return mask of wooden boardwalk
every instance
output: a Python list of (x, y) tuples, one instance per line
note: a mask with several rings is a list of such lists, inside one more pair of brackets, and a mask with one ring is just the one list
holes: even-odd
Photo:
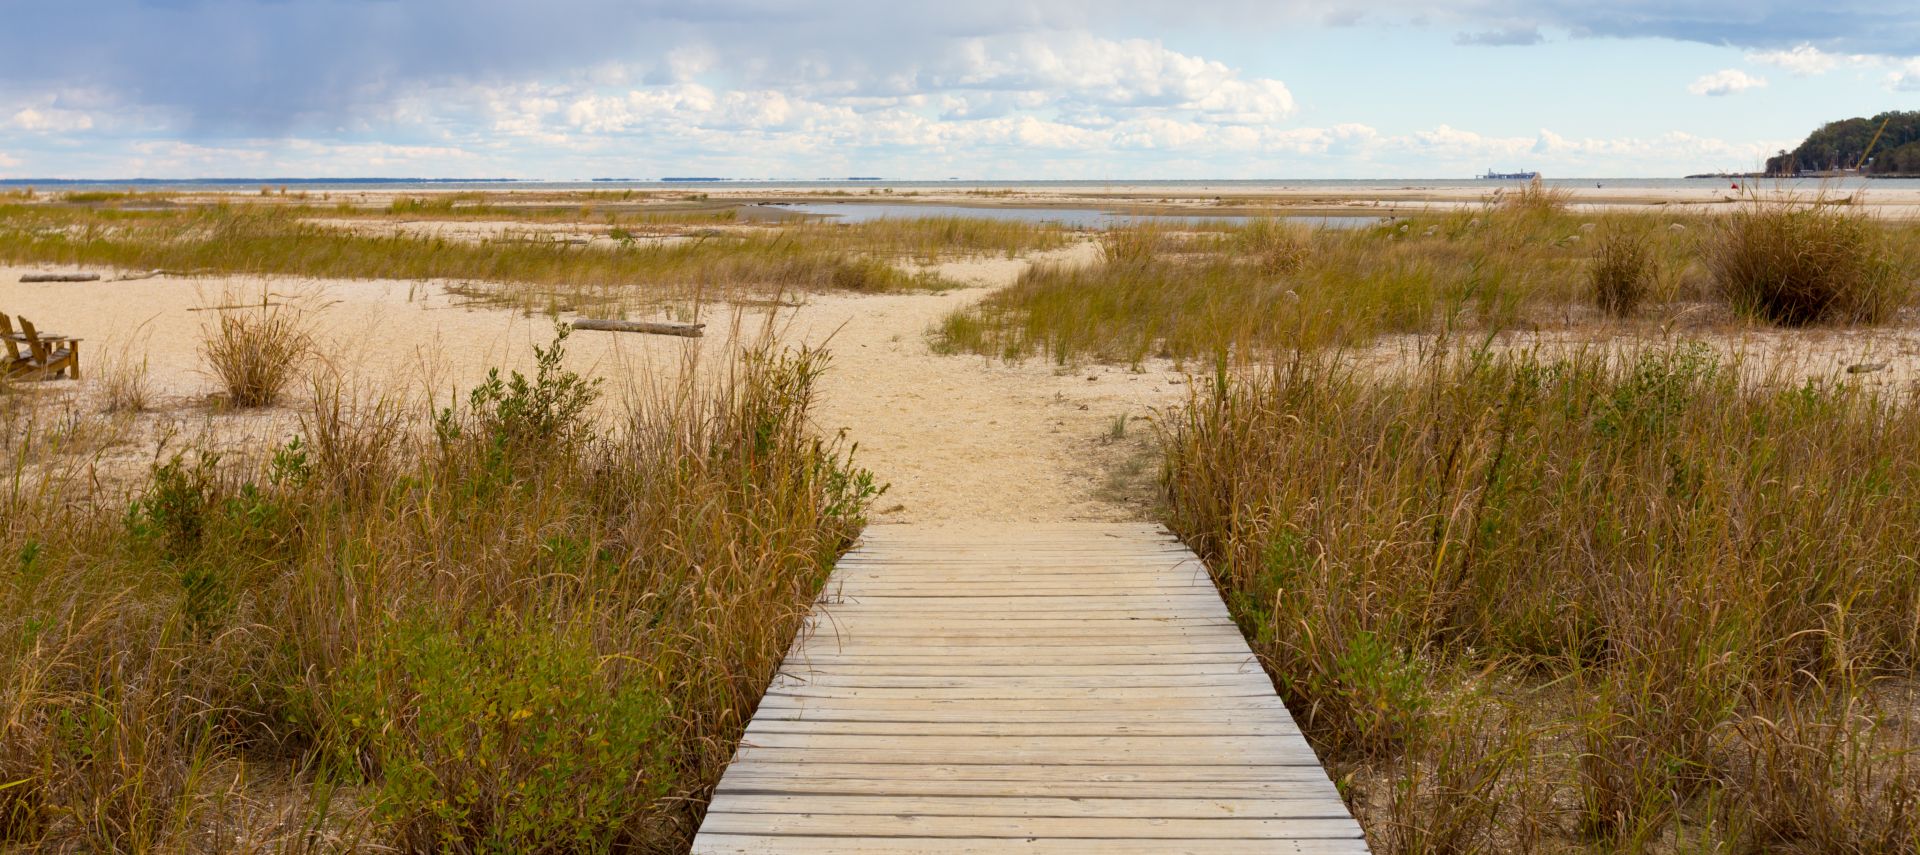
[(839, 564), (823, 597), (753, 719), (719, 786), (692, 850), (699, 855), (854, 852), (1365, 853), (1358, 827), (1232, 622), (1201, 562), (1157, 525), (1061, 524), (963, 530), (911, 525), (873, 525)]

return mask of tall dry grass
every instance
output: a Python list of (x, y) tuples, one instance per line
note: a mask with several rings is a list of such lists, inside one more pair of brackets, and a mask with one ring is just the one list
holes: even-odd
[(1650, 238), (1644, 230), (1615, 227), (1608, 230), (1600, 240), (1598, 250), (1589, 272), (1594, 302), (1603, 313), (1615, 317), (1630, 317), (1638, 311), (1656, 285), (1658, 275)]
[(1091, 266), (1036, 265), (1011, 286), (945, 318), (934, 333), (936, 345), (949, 352), (974, 352), (1009, 358), (1044, 357), (1063, 362), (1087, 359), (1136, 363), (1147, 358), (1210, 359), (1220, 354), (1359, 343), (1385, 333), (1423, 332), (1457, 326), (1499, 329), (1512, 326), (1537, 309), (1585, 301), (1584, 290), (1571, 274), (1586, 265), (1586, 250), (1567, 238), (1580, 234), (1577, 220), (1493, 208), (1438, 219), (1343, 230), (1308, 230), (1285, 222), (1259, 221), (1207, 230), (1176, 230), (1164, 224), (1140, 224), (1104, 234), (1102, 260)]
[(1717, 289), (1738, 313), (1770, 323), (1796, 327), (1822, 323), (1865, 324), (1884, 322), (1913, 298), (1913, 277), (1882, 225), (1827, 198), (1764, 200), (1757, 197), (1746, 200), (1739, 210), (1720, 221), (1704, 248), (1704, 257)]
[(1758, 366), (1720, 360), (1703, 348), (1642, 346), (1564, 356), (1454, 351), (1407, 373), (1366, 373), (1334, 356), (1299, 356), (1204, 391), (1167, 423), (1165, 480), (1171, 525), (1201, 551), (1297, 720), (1339, 772), (1351, 772), (1364, 825), (1395, 852), (1586, 851), (1910, 851), (1920, 840), (1920, 781), (1911, 698), (1920, 661), (1920, 499), (1920, 399), (1843, 384), (1783, 383)]
[(32, 851), (662, 851), (682, 847), (771, 672), (876, 488), (836, 442), (811, 435), (805, 419), (825, 354), (761, 347), (716, 379), (664, 387), (616, 431), (577, 429), (598, 388), (566, 370), (563, 339), (542, 350), (535, 374), (501, 376), (430, 419), (322, 382), (298, 437), (256, 464), (189, 448), (159, 460), (132, 506), (45, 480), (0, 495), (0, 841)]
[(202, 334), (201, 353), (210, 370), (218, 377), (231, 405), (242, 408), (274, 406), (314, 352), (314, 341), (306, 321), (296, 309), (264, 305), (258, 309), (222, 310)]
[[(1036, 265), (1010, 287), (945, 317), (932, 335), (939, 349), (1017, 359), (1039, 356), (1062, 362), (1089, 360), (1135, 363), (1154, 356), (1179, 360), (1364, 344), (1382, 335), (1400, 333), (1488, 332), (1581, 323), (1598, 310), (1623, 317), (1653, 305), (1710, 306), (1716, 302), (1773, 322), (1797, 325), (1817, 300), (1820, 318), (1843, 323), (1881, 322), (1912, 301), (1914, 227), (1879, 223), (1831, 206), (1759, 200), (1734, 215), (1688, 225), (1644, 214), (1575, 214), (1567, 209), (1564, 191), (1530, 188), (1480, 208), (1353, 229), (1306, 229), (1273, 220), (1181, 230), (1162, 223), (1133, 224), (1102, 235), (1102, 257), (1092, 266)], [(1779, 305), (1785, 299), (1806, 305), (1800, 310)]]

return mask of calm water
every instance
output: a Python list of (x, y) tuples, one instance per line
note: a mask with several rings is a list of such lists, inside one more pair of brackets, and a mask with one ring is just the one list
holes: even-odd
[[(1090, 208), (986, 208), (950, 205), (855, 203), (795, 203), (770, 206), (795, 213), (831, 217), (842, 222), (857, 223), (889, 218), (908, 219), (935, 217), (963, 217), (994, 220), (1050, 223), (1075, 228), (1104, 229), (1141, 221), (1190, 225), (1209, 223), (1240, 223), (1253, 218), (1243, 215), (1192, 216), (1157, 214), (1133, 214)], [(1361, 228), (1381, 222), (1381, 218), (1372, 216), (1289, 216), (1280, 219), (1315, 227), (1340, 228)]]

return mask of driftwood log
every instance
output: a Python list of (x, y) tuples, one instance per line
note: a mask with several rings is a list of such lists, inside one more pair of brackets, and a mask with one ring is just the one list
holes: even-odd
[(196, 275), (191, 271), (179, 271), (164, 269), (154, 269), (144, 272), (125, 275), (107, 281), (129, 281), (142, 280), (162, 276), (182, 277)]
[(668, 335), (687, 337), (699, 337), (703, 335), (704, 323), (651, 322), (593, 319), (576, 319), (570, 325), (578, 330), (593, 330)]
[(96, 281), (100, 279), (100, 275), (96, 273), (28, 273), (21, 276), (19, 281), (23, 283), (64, 282), (85, 282)]

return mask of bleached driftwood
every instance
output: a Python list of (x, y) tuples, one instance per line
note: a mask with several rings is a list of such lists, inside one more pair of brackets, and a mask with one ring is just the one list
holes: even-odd
[(693, 323), (628, 321), (599, 319), (576, 319), (570, 325), (575, 329), (667, 335), (687, 337), (698, 337), (703, 335), (704, 324)]
[(142, 280), (162, 276), (170, 276), (179, 277), (196, 275), (191, 271), (179, 271), (164, 269), (154, 269), (149, 271), (121, 276), (109, 281), (129, 281)]
[(81, 282), (96, 281), (100, 279), (100, 275), (96, 273), (28, 273), (21, 276), (19, 281), (23, 283), (68, 282)]

